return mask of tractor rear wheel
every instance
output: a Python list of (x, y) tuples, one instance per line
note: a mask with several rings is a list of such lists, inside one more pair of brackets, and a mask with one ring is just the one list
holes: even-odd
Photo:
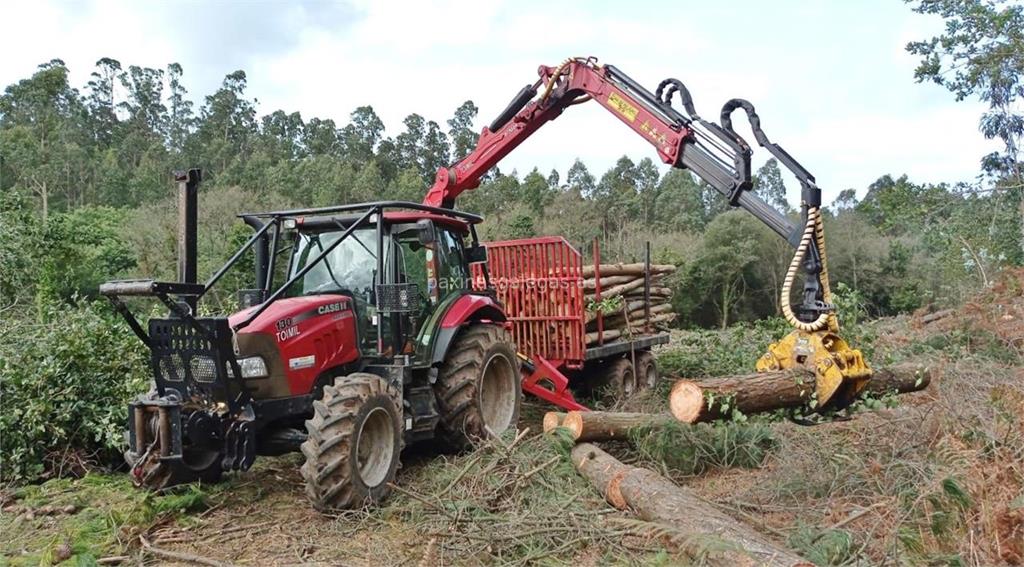
[(498, 435), (517, 424), (522, 399), (520, 366), (511, 334), (502, 327), (491, 324), (478, 324), (462, 330), (451, 345), (434, 387), (441, 412), (439, 439), (451, 449), (460, 450), (468, 447), (491, 434)]
[(635, 366), (637, 379), (637, 386), (639, 390), (652, 389), (656, 386), (659, 376), (655, 357), (651, 352), (647, 351), (637, 354)]
[(383, 500), (391, 492), (389, 485), (396, 477), (403, 434), (397, 391), (376, 374), (354, 373), (336, 378), (333, 385), (324, 386), (322, 398), (314, 402), (314, 417), (305, 422), (309, 438), (300, 446), (306, 460), (301, 470), (306, 486), (307, 495), (317, 510), (348, 509)]

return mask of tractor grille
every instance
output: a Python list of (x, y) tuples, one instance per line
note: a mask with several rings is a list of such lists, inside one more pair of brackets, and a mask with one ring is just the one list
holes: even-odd
[(232, 334), (226, 318), (200, 318), (195, 320), (205, 332), (201, 332), (188, 322), (180, 319), (154, 319), (149, 321), (149, 330), (151, 354), (151, 365), (156, 381), (178, 389), (183, 394), (199, 394), (210, 399), (222, 400), (227, 392), (229, 380), (234, 376), (229, 370), (236, 362), (233, 349)]
[(164, 379), (170, 382), (182, 382), (185, 378), (184, 366), (181, 360), (181, 356), (177, 354), (168, 354), (159, 358), (161, 372)]
[(213, 358), (202, 356), (194, 356), (190, 363), (193, 379), (199, 382), (208, 383), (212, 383), (217, 379), (216, 363)]

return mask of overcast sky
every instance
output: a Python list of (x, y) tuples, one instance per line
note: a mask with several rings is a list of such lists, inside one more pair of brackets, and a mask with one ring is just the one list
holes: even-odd
[[(756, 104), (765, 131), (815, 174), (829, 201), (843, 188), (854, 187), (860, 196), (879, 175), (907, 173), (916, 182), (971, 181), (978, 172), (980, 157), (998, 147), (979, 135), (977, 124), (984, 105), (976, 101), (957, 102), (939, 86), (914, 83), (915, 59), (903, 50), (906, 43), (942, 30), (941, 20), (916, 14), (898, 0), (831, 1), (793, 0), (715, 2), (678, 0), (661, 2), (635, 0), (562, 2), (547, 0), (352, 1), (77, 2), (15, 0), (4, 7), (5, 25), (0, 38), (0, 86), (28, 77), (38, 64), (59, 57), (69, 65), (75, 86), (84, 85), (97, 59), (108, 56), (128, 64), (163, 68), (170, 62), (182, 63), (189, 92), (197, 99), (214, 91), (225, 74), (243, 68), (261, 115), (280, 109), (344, 123), (354, 107), (370, 103), (386, 123), (388, 136), (399, 134), (403, 117), (415, 111), (443, 125), (458, 105), (469, 98), (479, 106), (478, 129), (491, 120), (523, 85), (535, 81), (538, 64), (554, 65), (569, 56), (593, 55), (620, 68), (652, 90), (662, 78), (675, 77), (687, 83), (701, 115), (713, 117), (727, 98), (744, 97)], [(598, 175), (624, 154), (635, 160), (656, 156), (652, 148), (594, 103), (571, 108), (502, 162), (502, 171), (566, 170), (578, 156)], [(790, 200), (797, 202), (796, 184), (790, 181)]]

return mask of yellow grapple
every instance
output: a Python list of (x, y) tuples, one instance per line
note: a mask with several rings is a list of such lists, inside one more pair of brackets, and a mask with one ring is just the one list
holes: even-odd
[(860, 350), (851, 348), (847, 342), (829, 329), (815, 331), (794, 330), (777, 343), (772, 343), (756, 365), (757, 371), (763, 372), (803, 367), (815, 372), (817, 409), (842, 409), (850, 404), (871, 378), (872, 371), (865, 361)]

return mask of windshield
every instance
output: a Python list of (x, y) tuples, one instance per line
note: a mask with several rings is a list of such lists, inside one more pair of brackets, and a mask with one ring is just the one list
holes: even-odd
[[(341, 291), (347, 291), (357, 296), (364, 295), (372, 290), (377, 262), (377, 242), (375, 228), (369, 227), (356, 230), (336, 247), (320, 262), (311, 269), (295, 287), (301, 286), (301, 294), (335, 293)], [(336, 242), (343, 232), (299, 233), (296, 245), (296, 252), (291, 267), (291, 275), (294, 276), (326, 249)]]

